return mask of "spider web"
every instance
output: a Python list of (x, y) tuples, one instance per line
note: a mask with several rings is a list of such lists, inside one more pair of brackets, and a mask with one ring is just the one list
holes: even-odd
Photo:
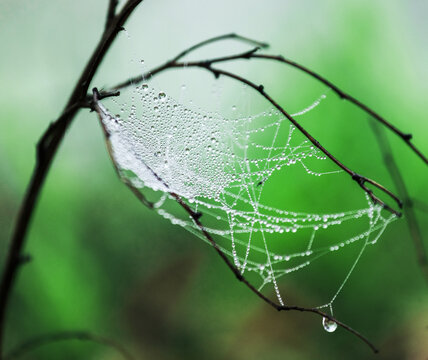
[[(358, 245), (354, 258), (343, 279), (326, 304), (317, 306), (330, 308), (345, 284), (367, 246), (375, 243), (395, 216), (389, 213), (385, 215), (380, 206), (372, 204), (367, 197), (367, 207), (352, 210), (319, 214), (286, 210), (286, 204), (271, 206), (269, 202), (275, 192), (290, 191), (281, 187), (280, 176), (286, 177), (291, 168), (299, 167), (315, 179), (322, 176), (336, 176), (340, 171), (319, 164), (329, 162), (324, 155), (300, 134), (296, 134), (295, 129), (282, 114), (272, 109), (249, 115), (226, 117), (219, 112), (209, 112), (178, 102), (164, 92), (144, 84), (131, 89), (130, 104), (121, 104), (113, 100), (121, 109), (122, 115), (114, 115), (100, 104), (102, 124), (109, 136), (112, 158), (121, 177), (139, 189), (149, 189), (159, 194), (154, 209), (167, 220), (188, 230), (209, 244), (195, 222), (186, 214), (181, 214), (170, 193), (178, 194), (195, 212), (203, 214), (201, 220), (206, 231), (214, 236), (221, 250), (229, 257), (240, 272), (257, 280), (260, 292), (269, 286), (281, 305), (287, 304), (287, 298), (280, 290), (279, 279), (285, 275), (298, 272), (328, 255), (341, 253), (352, 244)], [(305, 108), (291, 115), (302, 118), (322, 104), (327, 95), (321, 95)], [(231, 113), (237, 113), (234, 105)]]

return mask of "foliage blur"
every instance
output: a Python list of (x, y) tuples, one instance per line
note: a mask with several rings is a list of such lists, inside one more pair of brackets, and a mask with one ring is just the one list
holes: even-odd
[[(36, 335), (58, 331), (82, 329), (118, 340), (140, 359), (381, 359), (426, 359), (428, 352), (428, 300), (426, 284), (416, 260), (415, 250), (404, 219), (391, 224), (377, 245), (369, 247), (334, 305), (336, 317), (365, 334), (382, 349), (375, 357), (358, 339), (341, 329), (332, 334), (323, 331), (320, 318), (309, 314), (276, 312), (238, 283), (213, 250), (182, 229), (172, 225), (142, 206), (117, 178), (105, 148), (102, 132), (94, 114), (82, 110), (71, 128), (55, 160), (33, 218), (26, 251), (34, 259), (21, 271), (9, 310), (6, 342), (9, 349)], [(92, 86), (104, 87), (131, 76), (136, 59), (144, 59), (148, 67), (165, 61), (190, 45), (213, 36), (233, 32), (271, 43), (270, 52), (292, 58), (315, 70), (378, 111), (399, 128), (414, 135), (415, 144), (428, 155), (426, 112), (428, 88), (427, 1), (421, 0), (283, 1), (279, 0), (253, 1), (146, 0), (135, 12), (99, 70)], [(35, 160), (35, 144), (50, 122), (58, 115), (104, 27), (107, 0), (46, 1), (0, 1), (0, 180), (0, 240), (2, 265), (11, 233)], [(346, 164), (394, 189), (365, 114), (335, 99), (331, 92), (322, 119), (310, 123), (309, 130)], [(361, 190), (345, 176), (323, 183), (322, 188), (312, 192), (312, 179), (299, 172), (272, 196), (285, 195), (295, 209), (319, 212), (365, 205)], [(266, 86), (284, 104), (306, 104), (322, 91), (319, 85), (301, 74), (277, 65), (241, 63), (232, 68)], [(340, 283), (350, 267), (350, 258), (334, 256), (321, 268), (327, 283), (312, 281), (311, 266), (302, 277), (281, 279), (280, 288), (289, 303), (319, 305), (325, 301), (323, 288)], [(387, 133), (412, 198), (428, 203), (427, 167), (397, 138)], [(28, 355), (26, 359), (118, 359), (113, 350), (85, 342), (72, 341), (48, 345)], [(154, 81), (158, 87), (208, 79), (208, 75), (191, 71), (165, 74)], [(229, 42), (192, 56), (196, 58), (246, 49), (243, 45)], [(428, 236), (428, 213), (416, 210), (426, 244)], [(335, 195), (338, 188), (347, 195)]]

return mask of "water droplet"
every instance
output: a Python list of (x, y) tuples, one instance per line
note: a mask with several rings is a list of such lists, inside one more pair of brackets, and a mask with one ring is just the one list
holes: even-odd
[(166, 97), (166, 96), (165, 92), (161, 91), (160, 93), (159, 91), (158, 98), (162, 101), (164, 101)]
[(233, 111), (237, 110), (236, 109), (236, 105), (233, 105), (232, 108)]
[(331, 333), (335, 331), (337, 328), (337, 323), (325, 317), (323, 317), (322, 323), (325, 330), (326, 331)]
[(142, 59), (141, 58), (140, 62), (143, 66), (144, 65), (145, 61)]
[(147, 91), (148, 89), (148, 84), (144, 83), (145, 84), (141, 84), (143, 85), (141, 86), (144, 91)]

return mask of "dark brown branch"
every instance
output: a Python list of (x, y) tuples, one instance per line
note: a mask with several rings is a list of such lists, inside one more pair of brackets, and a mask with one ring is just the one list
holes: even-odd
[(98, 344), (112, 349), (119, 353), (123, 359), (130, 360), (134, 360), (134, 358), (121, 344), (114, 340), (105, 337), (92, 334), (86, 331), (63, 331), (39, 336), (29, 340), (20, 345), (8, 353), (4, 358), (4, 360), (10, 360), (18, 358), (41, 347), (59, 342), (76, 340), (79, 341), (86, 341)]
[[(200, 221), (202, 215), (200, 212), (196, 212), (177, 194), (169, 190), (169, 193), (187, 213), (198, 227), (202, 234), (214, 248), (217, 253), (223, 260), (238, 280), (244, 284), (254, 293), (260, 298), (275, 309), (279, 311), (290, 311), (311, 312), (335, 322), (341, 327), (345, 329), (359, 338), (364, 341), (376, 354), (379, 350), (364, 336), (349, 326), (338, 320), (332, 316), (327, 314), (316, 308), (308, 308), (297, 306), (287, 306), (278, 304), (273, 301), (264, 295), (251, 284), (232, 263)], [(102, 109), (99, 105), (99, 94), (96, 88), (93, 91), (93, 98), (94, 108), (99, 116), (101, 127), (102, 127), (107, 140), (107, 148), (117, 172), (120, 173), (113, 157), (111, 146), (108, 140), (110, 136), (102, 121), (102, 117), (107, 115), (103, 113)], [(164, 185), (166, 189), (169, 189), (169, 185), (155, 172), (146, 164), (142, 163), (155, 177), (158, 181)], [(140, 199), (138, 193), (142, 193), (130, 183), (125, 181), (136, 196)]]
[(404, 133), (373, 110), (352, 96), (338, 88), (338, 87), (320, 75), (309, 69), (293, 61), (280, 56), (263, 55), (259, 54), (254, 54), (251, 58), (268, 59), (281, 62), (292, 66), (302, 71), (326, 85), (334, 91), (339, 97), (352, 103), (371, 116), (388, 128), (401, 138), (417, 155), (419, 157), (428, 165), (428, 158), (411, 142), (412, 138), (411, 134)]
[(423, 239), (422, 233), (413, 208), (413, 203), (408, 192), (407, 187), (392, 153), (392, 149), (385, 133), (372, 119), (369, 119), (373, 131), (377, 139), (378, 144), (383, 157), (384, 162), (397, 190), (399, 195), (403, 201), (403, 211), (409, 231), (413, 241), (419, 265), (425, 278), (428, 284), (428, 261)]
[[(102, 92), (103, 93), (99, 94), (99, 98), (100, 100), (111, 97), (115, 97), (120, 96), (120, 91), (116, 90), (112, 91), (105, 91), (101, 90)], [(92, 99), (87, 98), (85, 102), (81, 104), (81, 107), (84, 108), (89, 108), (92, 112), (94, 109), (94, 105)]]
[(105, 29), (99, 42), (76, 84), (74, 89), (61, 116), (46, 130), (37, 147), (37, 157), (31, 180), (26, 192), (13, 233), (7, 258), (0, 285), (0, 358), (2, 357), (3, 351), (4, 330), (7, 305), (18, 270), (27, 232), (37, 200), (54, 157), (69, 126), (82, 104), (86, 102), (86, 95), (91, 81), (105, 55), (119, 32), (128, 18), (142, 0), (128, 0), (120, 11), (111, 22), (109, 26)]
[(255, 40), (239, 35), (235, 33), (226, 34), (208, 39), (196, 44), (183, 51), (171, 60), (171, 62), (176, 62), (190, 53), (202, 47), (212, 43), (224, 40), (231, 39), (235, 39), (242, 42), (255, 46), (262, 48), (268, 48), (270, 44), (262, 42)]
[[(331, 89), (341, 98), (350, 102), (374, 118), (392, 131), (402, 139), (427, 165), (428, 163), (428, 158), (411, 142), (412, 138), (412, 134), (404, 133), (372, 109), (341, 89), (331, 82), (322, 76), (310, 69), (301, 65), (294, 61), (285, 58), (281, 55), (277, 56), (261, 54), (252, 54), (246, 58), (267, 60), (271, 60), (283, 63), (291, 66), (303, 72), (316, 79)], [(234, 60), (239, 57), (225, 57), (211, 60), (211, 64), (227, 61)]]
[(116, 11), (117, 6), (119, 1), (117, 0), (109, 0), (108, 8), (107, 13), (106, 21), (105, 26), (106, 29), (110, 26), (115, 17)]

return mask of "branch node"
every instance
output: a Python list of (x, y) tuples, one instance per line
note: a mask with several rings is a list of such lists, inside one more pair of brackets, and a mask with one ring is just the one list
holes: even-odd
[(193, 212), (193, 218), (196, 220), (198, 220), (202, 217), (203, 213), (201, 212)]
[[(366, 181), (365, 177), (362, 176), (356, 173), (355, 172), (352, 176), (352, 179), (357, 182), (360, 186), (364, 185), (365, 181)], [(369, 189), (367, 192), (371, 192)]]
[(82, 106), (83, 107), (89, 108), (91, 112), (95, 111), (94, 104), (94, 94), (96, 94), (96, 99), (97, 101), (110, 97), (116, 97), (120, 95), (120, 91), (103, 91), (102, 89), (100, 93), (96, 87), (94, 89), (93, 87), (93, 91), (92, 95), (87, 95), (86, 99)]
[(249, 59), (251, 59), (251, 55), (252, 55), (261, 49), (261, 47), (259, 46), (257, 46), (246, 53), (242, 55), (242, 58)]

